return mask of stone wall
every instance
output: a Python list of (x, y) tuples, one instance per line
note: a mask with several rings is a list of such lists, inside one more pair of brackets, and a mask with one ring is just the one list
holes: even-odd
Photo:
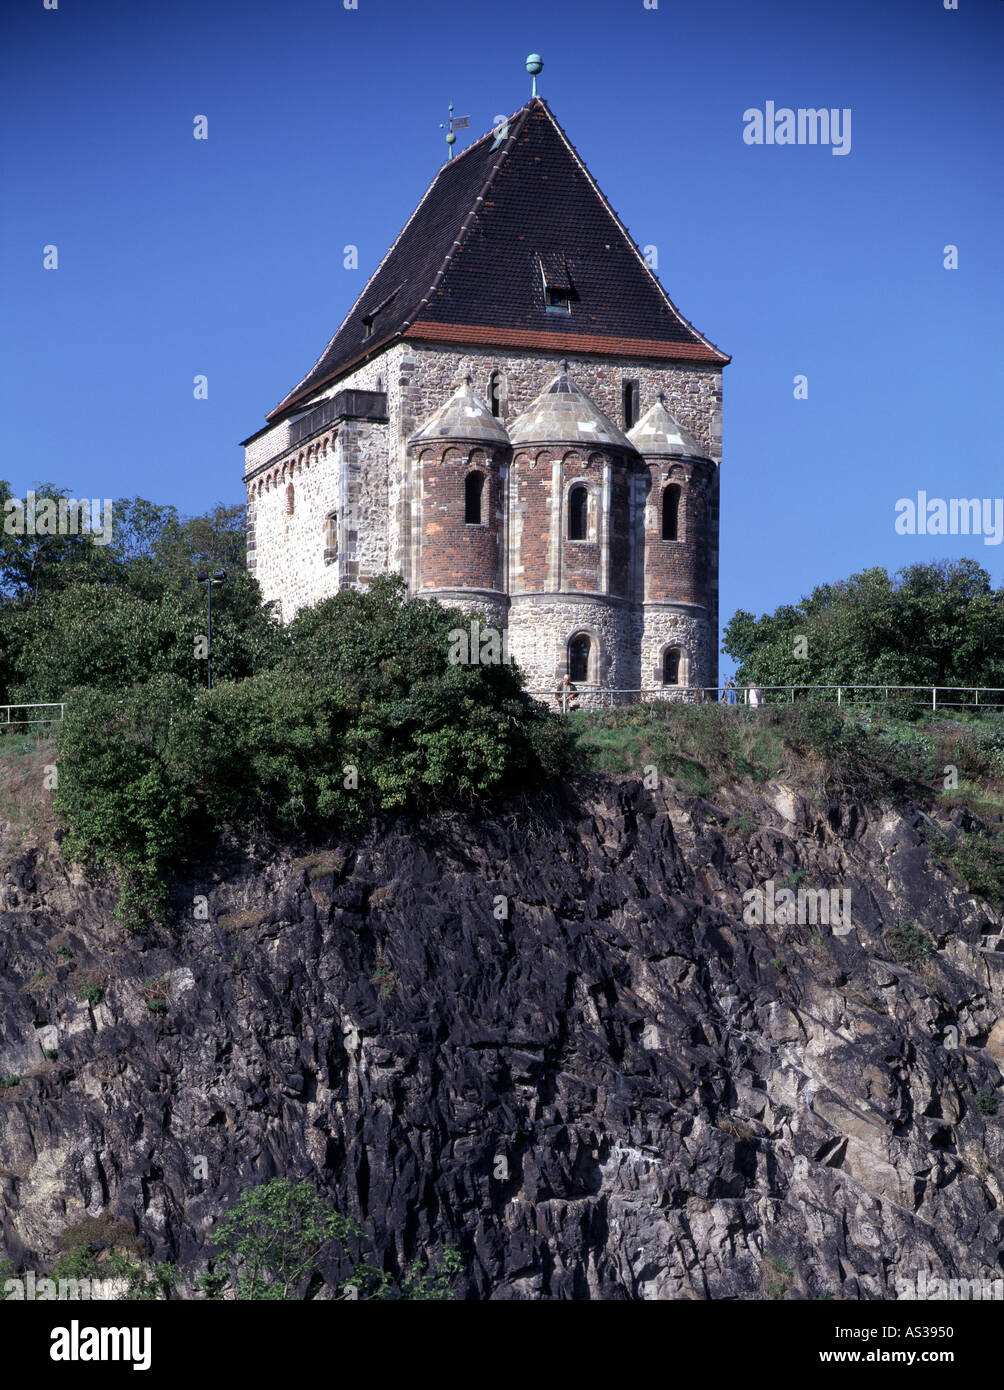
[(705, 610), (667, 604), (649, 603), (644, 606), (640, 650), (641, 685), (646, 688), (663, 686), (663, 653), (668, 648), (680, 648), (686, 656), (688, 684), (696, 687), (717, 685), (717, 630), (712, 630), (709, 617)]
[(509, 648), (512, 658), (526, 670), (529, 688), (552, 692), (568, 669), (567, 651), (569, 640), (578, 633), (587, 633), (591, 641), (589, 680), (577, 683), (582, 691), (591, 685), (623, 689), (637, 688), (639, 684), (638, 649), (638, 610), (636, 605), (605, 597), (542, 594), (512, 596), (509, 615)]

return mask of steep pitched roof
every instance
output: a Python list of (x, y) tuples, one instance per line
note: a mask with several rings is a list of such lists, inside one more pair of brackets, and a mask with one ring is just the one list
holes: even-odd
[[(420, 203), (314, 367), (268, 417), (272, 420), (367, 356), (401, 338), (685, 360), (721, 365), (731, 360), (694, 329), (675, 308), (542, 99), (534, 98), (510, 119), (507, 137), (498, 141), (493, 130), (440, 169)], [(571, 313), (548, 312), (544, 288), (567, 284), (571, 292)]]

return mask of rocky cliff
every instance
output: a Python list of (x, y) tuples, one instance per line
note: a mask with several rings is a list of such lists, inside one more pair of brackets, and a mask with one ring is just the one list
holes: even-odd
[[(950, 814), (911, 805), (809, 797), (780, 784), (734, 786), (710, 800), (649, 790), (638, 780), (590, 775), (498, 813), (391, 825), (316, 849), (214, 847), (177, 892), (174, 924), (141, 938), (113, 925), (113, 894), (62, 861), (57, 841), (5, 853), (0, 908), (0, 1253), (21, 1268), (47, 1268), (63, 1230), (86, 1215), (113, 1212), (131, 1222), (154, 1259), (177, 1261), (189, 1279), (207, 1263), (215, 1223), (241, 1189), (277, 1174), (308, 1178), (371, 1231), (388, 1267), (452, 1241), (464, 1254), (463, 1296), (482, 1299), (882, 1298), (925, 1270), (945, 1277), (1000, 1278), (1004, 1240), (1004, 1117), (995, 1113), (1004, 1062), (1004, 954), (987, 954), (1003, 928), (999, 916), (935, 864), (927, 843), (935, 818), (952, 834)], [(774, 921), (746, 925), (751, 888), (849, 890), (851, 928)]]

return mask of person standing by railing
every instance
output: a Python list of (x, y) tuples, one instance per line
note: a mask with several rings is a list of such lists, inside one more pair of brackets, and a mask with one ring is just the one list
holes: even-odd
[(577, 701), (578, 691), (576, 686), (570, 681), (570, 677), (566, 673), (555, 694), (555, 698), (563, 713), (579, 708)]
[(727, 705), (731, 705), (735, 703), (737, 698), (735, 681), (729, 676), (723, 689), (720, 703)]
[(748, 687), (747, 697), (749, 706), (758, 707), (764, 703), (762, 692), (756, 682), (751, 682)]

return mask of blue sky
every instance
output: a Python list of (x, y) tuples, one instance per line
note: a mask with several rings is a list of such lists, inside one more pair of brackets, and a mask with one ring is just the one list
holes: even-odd
[[(894, 531), (894, 503), (906, 495), (993, 497), (1002, 494), (1001, 404), (1004, 397), (1004, 198), (1001, 179), (1004, 0), (838, 0), (719, 0), (706, 4), (634, 0), (508, 0), (505, 6), (398, 0), (289, 0), (137, 5), (134, 0), (59, 0), (59, 8), (8, 0), (0, 23), (2, 396), (6, 475), (17, 493), (45, 478), (86, 496), (143, 495), (190, 512), (242, 497), (239, 443), (311, 366), (445, 157), (441, 123), (451, 99), (477, 136), (528, 98), (527, 52), (544, 55), (540, 89), (638, 244), (658, 246), (660, 278), (684, 315), (735, 359), (725, 371), (721, 602), (723, 623), (738, 606), (762, 612), (865, 567), (971, 554), (1004, 583), (1004, 549), (971, 536), (903, 536)], [(851, 150), (743, 143), (743, 112), (774, 106), (851, 108)], [(359, 246), (359, 271), (344, 270), (342, 247)], [(59, 270), (43, 270), (42, 247), (58, 246)], [(195, 116), (207, 116), (209, 140), (192, 139)], [(957, 245), (959, 269), (945, 270), (943, 247)], [(195, 375), (208, 377), (208, 399), (193, 398)], [(798, 374), (808, 377), (808, 399), (793, 398)]]

